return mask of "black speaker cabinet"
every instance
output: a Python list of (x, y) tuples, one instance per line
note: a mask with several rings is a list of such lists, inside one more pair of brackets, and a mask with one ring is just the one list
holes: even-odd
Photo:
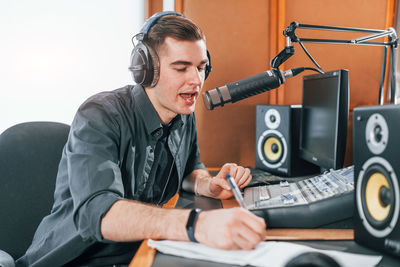
[(373, 106), (356, 108), (353, 115), (354, 121), (353, 141), (354, 167), (355, 189), (356, 206), (354, 219), (355, 241), (361, 244), (384, 252), (386, 252), (400, 257), (400, 223), (399, 219), (400, 197), (399, 187), (400, 165), (400, 105), (385, 105), (383, 106)]
[(256, 168), (261, 169), (280, 176), (299, 176), (318, 173), (321, 170), (315, 165), (299, 158), (298, 153), (300, 130), (301, 106), (264, 105), (257, 105), (256, 110)]

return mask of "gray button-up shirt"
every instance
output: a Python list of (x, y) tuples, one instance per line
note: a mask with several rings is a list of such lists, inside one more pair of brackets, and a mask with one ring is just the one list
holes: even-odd
[[(55, 201), (50, 214), (43, 219), (36, 232), (32, 244), (24, 256), (17, 261), (17, 265), (24, 266), (57, 266), (67, 263), (80, 255), (89, 247), (97, 242), (112, 242), (103, 239), (100, 229), (100, 221), (114, 202), (124, 198), (138, 200), (147, 199), (148, 190), (145, 190), (147, 183), (153, 183), (155, 178), (150, 176), (154, 161), (157, 156), (154, 152), (158, 139), (162, 137), (162, 127), (161, 122), (143, 87), (137, 84), (136, 86), (128, 86), (109, 92), (100, 93), (88, 99), (79, 109), (72, 124), (68, 140), (64, 148), (58, 172), (54, 197)], [(205, 168), (200, 161), (194, 113), (189, 115), (178, 115), (171, 127), (167, 142), (171, 152), (175, 157), (175, 163), (179, 186), (184, 177), (196, 169)]]

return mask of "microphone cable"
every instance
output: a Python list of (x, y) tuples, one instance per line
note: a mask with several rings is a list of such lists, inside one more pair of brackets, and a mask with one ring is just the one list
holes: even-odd
[(303, 68), (306, 70), (311, 70), (317, 72), (321, 74), (325, 74), (324, 73), (322, 70), (308, 67)]
[(309, 52), (307, 50), (303, 44), (299, 39), (298, 42), (299, 43), (303, 50), (310, 59), (316, 66), (319, 70), (318, 72), (323, 73), (324, 73), (324, 72), (320, 66), (313, 58)]
[(293, 68), (286, 71), (284, 71), (284, 77), (286, 78), (293, 77), (297, 75), (306, 70), (311, 70), (317, 72), (321, 74), (325, 73), (324, 72), (318, 69), (309, 67), (299, 67), (297, 68)]
[(381, 71), (381, 75), (380, 80), (378, 102), (379, 105), (383, 105), (384, 103), (384, 92), (383, 90), (386, 73), (387, 52), (387, 48), (385, 45), (383, 48), (383, 53)]

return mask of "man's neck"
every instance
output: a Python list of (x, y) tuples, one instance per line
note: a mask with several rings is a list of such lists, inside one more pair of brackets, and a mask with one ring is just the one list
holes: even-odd
[(160, 104), (156, 98), (157, 97), (154, 97), (151, 91), (146, 89), (145, 88), (145, 93), (146, 93), (149, 99), (157, 113), (160, 120), (162, 124), (166, 125), (170, 123), (177, 115), (177, 114), (173, 112), (168, 110)]

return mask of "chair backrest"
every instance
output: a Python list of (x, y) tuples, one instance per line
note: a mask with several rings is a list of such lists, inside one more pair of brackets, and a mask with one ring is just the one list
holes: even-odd
[(6, 251), (15, 259), (23, 255), (31, 242), (35, 231), (42, 218), (50, 212), (53, 201), (56, 177), (63, 148), (67, 140), (70, 126), (55, 122), (27, 122), (10, 127), (0, 135), (0, 249)]

